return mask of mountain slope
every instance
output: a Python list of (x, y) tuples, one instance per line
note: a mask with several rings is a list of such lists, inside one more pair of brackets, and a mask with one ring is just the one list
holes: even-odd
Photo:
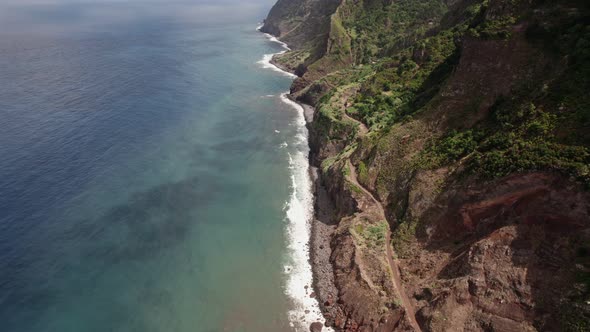
[[(477, 0), (366, 0), (337, 2), (299, 0), (276, 4), (267, 21), (270, 26), (293, 27), (293, 8), (329, 7), (321, 16), (298, 13), (301, 26), (307, 26), (305, 36), (323, 35), (309, 43), (297, 41), (295, 50), (275, 60), (301, 75), (292, 88), (293, 97), (316, 106), (314, 121), (310, 124), (312, 159), (321, 170), (321, 179), (335, 208), (331, 214), (337, 226), (331, 240), (331, 260), (337, 294), (322, 300), (328, 323), (344, 331), (390, 331), (415, 330), (414, 317), (424, 331), (474, 331), (590, 331), (590, 103), (590, 9), (587, 1)], [(387, 256), (388, 245), (392, 247), (404, 282), (401, 291), (392, 281)], [(412, 311), (398, 298), (402, 292), (410, 297)], [(385, 208), (384, 221), (372, 196)], [(280, 29), (274, 31), (288, 40), (290, 36)], [(386, 242), (389, 229), (392, 233), (392, 243)], [(313, 29), (319, 16), (322, 22)], [(408, 316), (415, 309), (415, 317)]]

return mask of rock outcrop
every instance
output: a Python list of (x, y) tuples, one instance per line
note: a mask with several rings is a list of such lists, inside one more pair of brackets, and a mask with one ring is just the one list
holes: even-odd
[(319, 322), (315, 322), (310, 325), (310, 331), (313, 332), (321, 332), (323, 328), (323, 324)]
[(261, 30), (276, 36), (288, 44), (292, 49), (297, 50), (305, 48), (314, 48), (316, 45), (325, 43), (329, 32), (329, 27), (330, 17), (335, 11), (342, 0), (279, 0), (272, 8)]

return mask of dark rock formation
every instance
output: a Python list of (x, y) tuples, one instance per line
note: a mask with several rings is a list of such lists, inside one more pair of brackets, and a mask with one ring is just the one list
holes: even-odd
[(321, 332), (323, 328), (323, 324), (319, 322), (315, 322), (310, 325), (310, 331), (313, 332)]

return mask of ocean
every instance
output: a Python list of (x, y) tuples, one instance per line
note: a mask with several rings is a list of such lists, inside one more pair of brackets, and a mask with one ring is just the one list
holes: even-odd
[(6, 1), (0, 7), (0, 330), (20, 332), (148, 331), (308, 331), (310, 323), (321, 319), (316, 301), (311, 296), (311, 273), (307, 249), (313, 198), (308, 170), (308, 146), (303, 109), (284, 97), (294, 77), (271, 66), (268, 55), (286, 50), (284, 46), (255, 29), (273, 3), (132, 1), (128, 2)]

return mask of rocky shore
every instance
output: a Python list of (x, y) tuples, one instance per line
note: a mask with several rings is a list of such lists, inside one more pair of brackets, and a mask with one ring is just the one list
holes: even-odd
[[(312, 187), (314, 198), (314, 214), (311, 227), (310, 244), (310, 259), (313, 275), (313, 281), (311, 287), (310, 297), (316, 298), (326, 321), (325, 325), (319, 322), (312, 323), (309, 329), (313, 332), (321, 332), (324, 326), (334, 326), (334, 317), (338, 316), (337, 307), (333, 306), (336, 302), (338, 291), (335, 285), (332, 265), (330, 261), (332, 252), (330, 243), (337, 225), (334, 208), (327, 191), (322, 183), (321, 174), (318, 168), (312, 165), (318, 158), (310, 152), (310, 166), (309, 170), (313, 185)], [(309, 130), (314, 119), (315, 108), (299, 101), (288, 93), (286, 97), (303, 108), (306, 125)], [(294, 69), (282, 64), (275, 59), (280, 53), (271, 58), (270, 63), (283, 71), (294, 74)], [(270, 32), (260, 29), (259, 31), (274, 35)], [(314, 150), (310, 143), (310, 151)]]
[(312, 230), (310, 242), (311, 258), (313, 276), (313, 289), (327, 322), (328, 327), (332, 325), (332, 322), (337, 313), (334, 305), (337, 300), (338, 291), (334, 283), (334, 274), (330, 259), (332, 252), (330, 244), (331, 239), (336, 229), (336, 222), (333, 217), (333, 208), (327, 193), (321, 182), (317, 168), (313, 167), (311, 169), (315, 195), (315, 214), (312, 223)]
[[(312, 287), (313, 291), (310, 295), (318, 300), (321, 309), (326, 321), (326, 326), (332, 326), (334, 319), (338, 314), (336, 304), (338, 291), (334, 282), (334, 273), (330, 260), (332, 253), (330, 242), (337, 226), (337, 220), (334, 219), (335, 213), (333, 205), (329, 197), (326, 189), (322, 183), (321, 174), (317, 166), (310, 165), (310, 176), (313, 182), (314, 204), (314, 217), (312, 221), (312, 225), (310, 243), (310, 257), (313, 275), (313, 283)], [(315, 110), (312, 106), (300, 103), (304, 110), (305, 117), (308, 127), (313, 120)], [(311, 331), (321, 331), (317, 325), (309, 327)], [(309, 161), (315, 160), (312, 154)]]

